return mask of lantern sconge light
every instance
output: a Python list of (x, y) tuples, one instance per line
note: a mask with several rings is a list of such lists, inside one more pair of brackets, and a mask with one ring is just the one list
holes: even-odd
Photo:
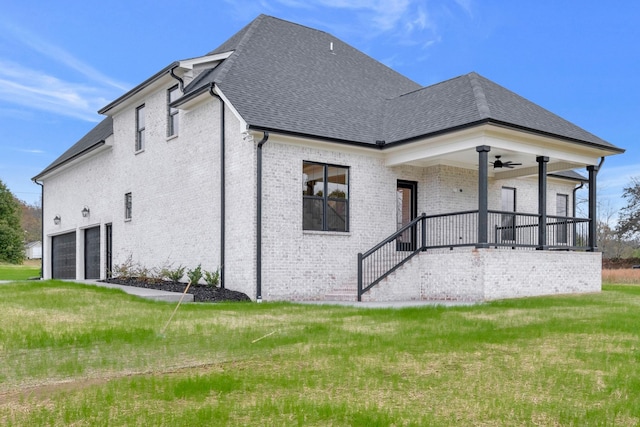
[(53, 220), (55, 225), (59, 225), (61, 221), (61, 219), (60, 215), (56, 215)]
[(85, 205), (81, 212), (83, 217), (88, 217), (90, 213), (90, 209), (86, 206)]

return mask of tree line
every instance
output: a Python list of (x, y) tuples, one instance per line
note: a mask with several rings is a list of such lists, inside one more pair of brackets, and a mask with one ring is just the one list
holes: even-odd
[(4, 183), (0, 179), (0, 262), (5, 262), (17, 264), (22, 263), (25, 257), (24, 248), (26, 243), (40, 240), (42, 231), (41, 216), (41, 206), (30, 205), (14, 196)]

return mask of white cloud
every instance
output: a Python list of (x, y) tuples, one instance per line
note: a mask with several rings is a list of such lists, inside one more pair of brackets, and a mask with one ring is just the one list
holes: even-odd
[[(110, 78), (61, 48), (16, 25), (0, 21), (0, 30), (4, 31), (6, 40), (17, 45), (14, 59), (0, 58), (0, 99), (3, 103), (0, 113), (15, 117), (17, 109), (6, 106), (21, 106), (23, 111), (41, 110), (64, 116), (95, 122), (100, 120), (97, 110), (107, 104), (108, 100), (128, 89), (129, 86)], [(18, 54), (22, 55), (26, 52), (35, 52), (36, 56), (30, 54), (30, 62), (36, 62), (44, 58), (44, 62), (62, 65), (62, 71), (57, 71), (62, 77), (55, 75), (53, 71), (43, 71), (29, 65), (21, 59), (17, 59)], [(71, 81), (75, 77), (79, 81)]]
[(102, 95), (103, 91), (87, 84), (67, 82), (45, 73), (27, 68), (15, 63), (6, 61), (0, 61), (0, 99), (8, 103), (17, 104), (33, 109), (34, 108), (88, 121), (97, 122), (100, 118), (96, 112), (100, 107), (106, 104), (106, 100)]
[(78, 59), (62, 48), (46, 41), (37, 36), (37, 35), (17, 26), (5, 23), (3, 27), (16, 36), (18, 41), (44, 56), (50, 58), (68, 68), (74, 70), (84, 76), (88, 79), (101, 85), (108, 86), (121, 90), (127, 90), (129, 85), (112, 79), (89, 65)]
[(598, 184), (599, 188), (606, 189), (612, 188), (621, 190), (619, 194), (621, 196), (622, 192), (622, 188), (629, 185), (633, 177), (640, 177), (640, 164), (630, 164), (618, 166), (612, 166), (608, 167), (606, 161), (598, 175)]
[(470, 17), (473, 17), (472, 4), (472, 0), (454, 0), (456, 4), (462, 8)]

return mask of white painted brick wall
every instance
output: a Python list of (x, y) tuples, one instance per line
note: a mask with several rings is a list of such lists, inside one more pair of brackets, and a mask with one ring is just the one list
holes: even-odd
[[(166, 90), (171, 84), (114, 117), (113, 147), (45, 180), (45, 233), (44, 252), (50, 261), (50, 236), (78, 230), (78, 279), (84, 278), (81, 229), (101, 225), (104, 251), (104, 225), (113, 223), (114, 265), (122, 263), (131, 255), (134, 261), (148, 268), (160, 267), (166, 263), (193, 268), (199, 264), (207, 271), (220, 267), (220, 188), (219, 101), (213, 98), (188, 112), (180, 111), (180, 133), (178, 137), (166, 139)], [(398, 179), (418, 182), (418, 213), (432, 214), (477, 209), (477, 172), (447, 165), (423, 168), (414, 166), (386, 167), (380, 152), (330, 144), (295, 141), (272, 134), (263, 149), (263, 232), (262, 295), (264, 300), (286, 300), (321, 299), (335, 287), (356, 286), (357, 253), (365, 251), (396, 230), (396, 184)], [(240, 123), (228, 109), (226, 115), (226, 236), (225, 285), (256, 298), (256, 141), (239, 132)], [(433, 298), (473, 300), (484, 297), (486, 291), (477, 289), (477, 260), (466, 252), (445, 251), (412, 261), (411, 266), (420, 265), (431, 259), (439, 268), (403, 269), (395, 274), (398, 287), (388, 293), (388, 298)], [(302, 166), (303, 160), (349, 166), (349, 233), (302, 231)], [(537, 209), (537, 183), (535, 179), (515, 179), (489, 182), (489, 209), (500, 209), (500, 189), (503, 185), (517, 187), (518, 210), (535, 213)], [(135, 108), (143, 102), (146, 114), (146, 144), (143, 152), (135, 154)], [(571, 195), (572, 185), (549, 180), (548, 214), (555, 214), (555, 191)], [(133, 219), (124, 221), (124, 195), (127, 191), (133, 195)], [(490, 293), (491, 298), (507, 294), (497, 285)], [(82, 218), (80, 211), (85, 204), (91, 211), (90, 218)], [(51, 219), (58, 213), (63, 222), (56, 227)], [(45, 277), (51, 277), (50, 264), (45, 262)], [(434, 287), (434, 283), (450, 283), (450, 288)], [(454, 281), (450, 266), (458, 262)]]
[[(166, 91), (161, 90), (144, 100), (146, 119), (146, 140), (144, 152), (135, 153), (135, 106), (114, 116), (114, 133), (109, 142), (114, 144), (112, 148), (68, 169), (47, 178), (45, 182), (45, 235), (49, 236), (94, 225), (102, 225), (101, 244), (104, 249), (104, 224), (113, 223), (113, 266), (123, 263), (130, 255), (135, 262), (148, 268), (160, 267), (166, 263), (194, 268), (201, 262), (203, 269), (214, 270), (219, 266), (219, 111), (215, 99), (195, 110), (180, 114), (180, 135), (174, 138), (166, 139)], [(132, 193), (132, 221), (124, 221), (124, 195), (127, 191)], [(80, 212), (84, 204), (91, 209), (90, 219), (82, 218)], [(59, 213), (63, 220), (59, 226), (53, 226), (52, 217)], [(82, 244), (78, 248), (77, 264), (82, 267)], [(45, 277), (51, 277), (50, 264), (45, 262)], [(85, 278), (83, 268), (77, 268), (77, 279)], [(50, 238), (44, 243), (50, 260)], [(103, 259), (102, 277), (105, 270)]]

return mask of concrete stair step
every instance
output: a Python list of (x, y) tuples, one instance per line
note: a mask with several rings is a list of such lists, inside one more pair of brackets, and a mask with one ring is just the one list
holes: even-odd
[(354, 286), (347, 287), (345, 286), (332, 289), (329, 293), (325, 294), (325, 301), (357, 301), (357, 288), (354, 284)]

